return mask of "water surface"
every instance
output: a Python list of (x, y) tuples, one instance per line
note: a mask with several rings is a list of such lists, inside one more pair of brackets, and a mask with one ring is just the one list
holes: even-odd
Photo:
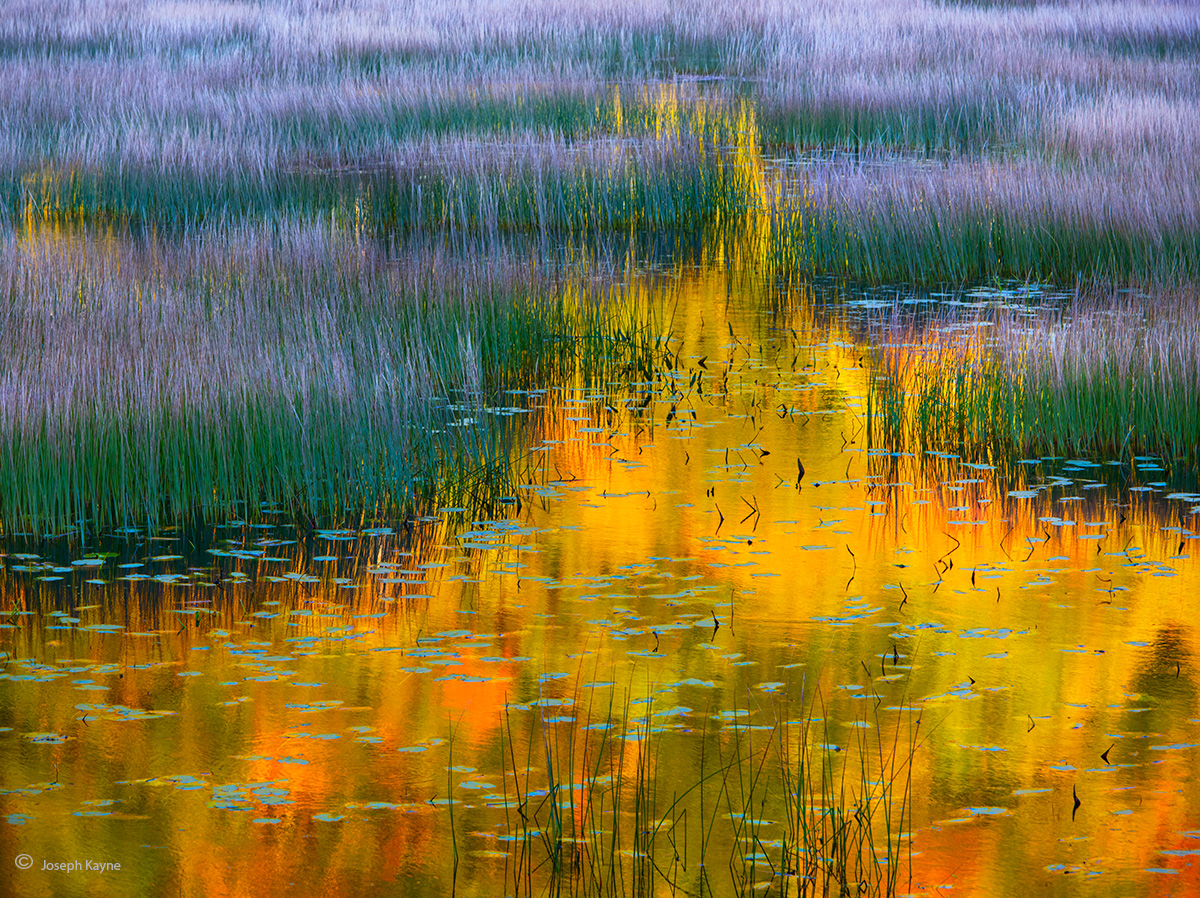
[[(825, 305), (811, 287), (776, 287), (709, 268), (644, 278), (645, 300), (673, 310), (674, 358), (647, 382), (549, 388), (503, 400), (532, 414), (526, 486), (489, 520), (452, 508), (387, 526), (298, 534), (286, 524), (229, 522), (205, 531), (115, 534), (99, 545), (8, 539), (1, 582), (0, 841), (10, 890), (22, 894), (510, 894), (539, 890), (552, 874), (556, 832), (566, 839), (564, 877), (578, 886), (618, 865), (628, 880), (644, 868), (637, 832), (655, 834), (656, 893), (797, 892), (799, 872), (787, 863), (787, 789), (765, 785), (779, 770), (772, 744), (835, 774), (807, 803), (853, 811), (863, 787), (877, 796), (876, 843), (855, 850), (883, 869), (891, 846), (900, 893), (1175, 895), (1199, 891), (1200, 816), (1193, 770), (1200, 744), (1194, 604), (1197, 486), (1154, 459), (981, 459), (867, 446), (863, 419), (872, 370), (867, 314), (889, 298), (858, 296)], [(43, 863), (119, 862), (119, 872), (43, 870)], [(641, 819), (625, 803), (640, 778), (650, 806)], [(598, 862), (604, 835), (624, 840), (614, 856)], [(20, 872), (10, 859), (23, 853), (35, 866)]]

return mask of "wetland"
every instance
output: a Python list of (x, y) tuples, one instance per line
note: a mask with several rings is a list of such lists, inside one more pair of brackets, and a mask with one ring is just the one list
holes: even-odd
[(853, 10), (807, 2), (683, 11), (673, 6), (437, 3), (67, 4), (36, 0), (0, 13), (0, 875), (20, 895), (1011, 895), (1185, 895), (1200, 892), (1199, 639), (1194, 627), (1200, 504), (1200, 225), (1198, 21), (1189, 6), (874, 2)]
[[(1189, 469), (1147, 457), (1112, 459), (1027, 458), (1006, 466), (947, 452), (897, 450), (868, 444), (867, 397), (881, 364), (868, 338), (884, 306), (918, 301), (930, 326), (1064, 300), (1050, 291), (993, 289), (939, 298), (778, 287), (699, 265), (632, 275), (628, 294), (646, 305), (685, 302), (694, 313), (647, 379), (510, 390), (502, 401), (527, 423), (508, 450), (524, 458), (521, 479), (486, 518), (447, 505), (386, 525), (304, 529), (281, 507), (207, 525), (124, 529), (85, 544), (67, 532), (22, 552), (9, 536), (5, 564), (6, 813), (13, 846), (68, 860), (87, 850), (122, 871), (86, 883), (87, 894), (124, 893), (131, 879), (151, 892), (244, 888), (483, 894), (678, 888), (693, 893), (834, 891), (839, 877), (878, 892), (933, 894), (947, 887), (994, 895), (1036, 880), (1065, 895), (1089, 876), (1108, 894), (1163, 894), (1161, 882), (1187, 881), (1197, 837), (1190, 766), (1197, 724), (1195, 634), (1182, 604), (1192, 591), (1198, 495)], [(68, 893), (75, 874), (42, 872), (47, 890)]]

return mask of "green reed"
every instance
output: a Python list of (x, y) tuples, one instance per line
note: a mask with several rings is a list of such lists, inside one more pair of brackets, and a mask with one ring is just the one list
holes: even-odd
[(1130, 221), (1119, 215), (1070, 213), (1072, 194), (1087, 187), (1044, 183), (1042, 200), (1031, 204), (1017, 197), (1019, 174), (1005, 169), (1002, 184), (1012, 195), (975, 196), (970, 172), (944, 173), (935, 187), (847, 178), (818, 202), (793, 196), (776, 205), (767, 254), (773, 266), (783, 271), (820, 276), (835, 276), (874, 284), (899, 283), (918, 285), (961, 284), (996, 279), (1031, 279), (1070, 284), (1090, 282), (1179, 284), (1200, 279), (1200, 231), (1191, 223)]
[[(716, 732), (706, 726), (680, 734), (653, 722), (653, 706), (642, 706), (635, 718), (627, 689), (623, 705), (614, 698), (601, 707), (575, 705), (580, 722), (550, 722), (541, 714), (520, 731), (507, 707), (501, 718), (503, 798), (509, 849), (505, 862), (505, 886), (515, 895), (618, 896), (670, 893), (799, 896), (898, 895), (910, 868), (908, 835), (903, 831), (911, 816), (911, 761), (917, 746), (917, 720), (906, 734), (876, 718), (872, 738), (863, 735), (845, 754), (827, 744), (828, 722), (819, 734), (814, 725), (815, 707), (805, 707), (802, 720), (783, 720), (756, 738), (755, 728), (730, 724)], [(694, 777), (680, 781), (678, 766), (698, 749), (701, 758)], [(791, 706), (784, 700), (777, 709), (784, 717)]]
[(550, 3), (534, 15), (514, 9), (502, 28), (464, 15), (455, 0), (428, 4), (418, 19), (352, 0), (339, 7), (339, 27), (331, 28), (320, 10), (270, 3), (224, 16), (202, 7), (177, 28), (148, 10), (119, 15), (106, 7), (79, 13), (67, 29), (53, 3), (0, 14), (0, 41), (9, 51), (0, 62), (0, 118), (22, 125), (5, 130), (0, 162), (0, 214), (14, 228), (49, 222), (110, 222), (173, 230), (229, 221), (315, 219), (374, 233), (521, 232), (590, 237), (602, 232), (717, 231), (754, 235), (755, 256), (777, 270), (878, 282), (957, 283), (989, 277), (1174, 282), (1200, 277), (1196, 158), (1200, 158), (1200, 97), (1190, 50), (1198, 43), (1195, 17), (1186, 5), (1115, 3), (1104, 17), (1069, 9), (1057, 16), (997, 4), (966, 12), (955, 5), (889, 0), (860, 9), (798, 4), (785, 10), (716, 7), (699, 17), (653, 8), (614, 15), (604, 8)]
[(1200, 414), (1200, 331), (1196, 327), (1197, 301), (1195, 293), (1179, 292), (1147, 301), (1127, 298), (1083, 297), (1062, 313), (1030, 315), (1006, 311), (965, 330), (943, 326), (895, 333), (874, 353), (879, 373), (868, 395), (868, 428), (873, 444), (891, 447), (921, 447), (1003, 459), (1031, 455), (1068, 455), (1118, 460), (1141, 454), (1196, 467)]
[(263, 159), (240, 159), (245, 147), (231, 148), (225, 156), (194, 155), (174, 166), (159, 158), (140, 160), (30, 158), (0, 181), (0, 210), (15, 224), (107, 222), (180, 230), (216, 222), (309, 219), (331, 221), (344, 228), (391, 236), (424, 231), (494, 235), (506, 231), (582, 235), (634, 230), (697, 232), (740, 218), (747, 202), (741, 173), (727, 156), (740, 143), (739, 103), (710, 99), (667, 85), (647, 85), (625, 92), (600, 84), (582, 93), (556, 92), (501, 98), (423, 96), (389, 111), (391, 118), (342, 121), (334, 128), (313, 110), (310, 126), (288, 121), (283, 133), (299, 127), (307, 138), (271, 136), (279, 143), (262, 149)]
[(537, 405), (502, 391), (543, 388), (586, 372), (592, 379), (647, 372), (663, 335), (613, 290), (586, 286), (578, 279), (536, 274), (531, 265), (504, 256), (463, 261), (435, 252), (414, 251), (393, 260), (369, 244), (309, 228), (284, 231), (241, 230), (172, 243), (44, 234), (0, 249), (0, 271), (5, 391), (0, 406), (0, 518), (6, 531), (64, 529), (250, 514), (263, 503), (288, 509), (306, 526), (356, 512), (396, 517), (437, 496), (452, 504), (486, 504), (512, 492), (520, 460), (513, 450)]

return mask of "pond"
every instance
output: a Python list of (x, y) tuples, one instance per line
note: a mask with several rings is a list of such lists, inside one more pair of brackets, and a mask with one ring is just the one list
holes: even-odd
[[(83, 547), (67, 538), (5, 545), (0, 632), (0, 840), (5, 858), (27, 855), (32, 869), (4, 874), (20, 894), (467, 894), (838, 894), (839, 882), (872, 894), (1077, 894), (1154, 895), (1200, 892), (1197, 680), (1195, 482), (1154, 459), (986, 459), (868, 443), (865, 414), (875, 369), (871, 316), (894, 298), (763, 283), (712, 266), (645, 274), (638, 290), (672, 322), (672, 358), (644, 382), (553, 386), (505, 396), (505, 403), (531, 411), (521, 488), (488, 520), (457, 507), (384, 525), (299, 533), (287, 520), (226, 521), (212, 528), (120, 532)], [(1003, 292), (966, 298), (966, 306), (1005, 301)]]

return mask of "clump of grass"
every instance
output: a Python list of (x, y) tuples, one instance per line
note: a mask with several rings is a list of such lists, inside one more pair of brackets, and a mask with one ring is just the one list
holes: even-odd
[(1194, 466), (1200, 465), (1200, 329), (1196, 325), (1199, 300), (1194, 292), (1183, 291), (1149, 301), (1129, 296), (1084, 295), (1062, 311), (1029, 313), (1006, 310), (990, 318), (962, 323), (945, 320), (927, 330), (894, 332), (874, 352), (879, 372), (868, 397), (868, 427), (873, 443), (893, 447), (920, 447), (1002, 459), (1031, 455), (1067, 455), (1111, 459), (1148, 454)]
[(357, 512), (393, 517), (439, 494), (455, 505), (490, 501), (512, 491), (516, 423), (499, 391), (543, 387), (586, 371), (593, 377), (649, 370), (659, 335), (610, 289), (544, 273), (512, 257), (483, 255), (465, 261), (436, 251), (413, 251), (394, 260), (369, 244), (313, 227), (214, 232), (178, 243), (48, 233), (0, 246), (0, 327), (5, 335), (0, 386), (0, 520), (6, 530), (92, 527), (253, 513), (264, 502), (290, 509), (305, 524)]
[[(655, 721), (652, 705), (634, 718), (627, 693), (625, 704), (590, 709), (578, 724), (534, 718), (522, 734), (507, 709), (502, 719), (503, 799), (510, 851), (505, 863), (506, 888), (514, 895), (550, 894), (588, 896), (649, 895), (662, 893), (750, 895), (764, 889), (776, 895), (897, 895), (910, 864), (907, 834), (903, 830), (911, 813), (911, 760), (916, 748), (916, 727), (904, 738), (898, 727), (889, 742), (875, 720), (875, 742), (863, 736), (848, 752), (827, 744), (829, 730), (814, 732), (811, 707), (803, 719), (783, 721), (756, 739), (755, 728), (730, 724), (720, 731), (686, 729), (679, 737)], [(690, 779), (680, 773), (683, 751), (694, 752), (698, 742), (701, 755)]]
[(42, 160), (12, 174), (5, 197), (10, 218), (32, 229), (42, 223), (104, 221), (182, 229), (212, 222), (302, 217), (336, 221), (343, 227), (392, 236), (441, 230), (491, 235), (507, 231), (586, 235), (633, 229), (695, 232), (738, 219), (746, 202), (742, 168), (723, 162), (729, 150), (744, 143), (739, 106), (664, 85), (623, 92), (615, 88), (592, 105), (596, 129), (560, 131), (551, 117), (528, 131), (454, 134), (418, 130), (369, 147), (354, 148), (340, 143), (306, 150), (292, 158), (276, 148), (254, 164), (237, 164), (238, 151), (228, 156), (193, 156), (166, 167), (161, 158), (121, 163)]
[(823, 163), (820, 167), (795, 170), (779, 189), (780, 199), (773, 206), (768, 255), (780, 270), (844, 277), (876, 283), (942, 284), (1016, 278), (1074, 283), (1104, 281), (1178, 284), (1200, 278), (1200, 201), (1192, 175), (1175, 168), (1131, 164), (1119, 170), (1052, 168), (1026, 162), (931, 162), (921, 165), (879, 157)]

